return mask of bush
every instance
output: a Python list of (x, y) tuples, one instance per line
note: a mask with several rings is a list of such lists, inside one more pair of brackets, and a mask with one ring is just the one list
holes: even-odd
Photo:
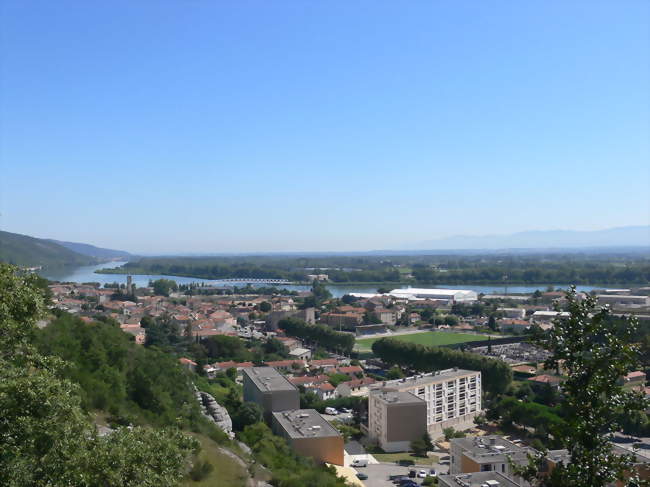
[(214, 470), (214, 466), (210, 462), (206, 460), (205, 461), (197, 460), (192, 467), (189, 473), (190, 478), (194, 481), (200, 481), (204, 479)]

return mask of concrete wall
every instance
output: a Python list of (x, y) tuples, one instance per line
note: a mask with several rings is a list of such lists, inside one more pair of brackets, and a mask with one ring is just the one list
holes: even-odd
[[(410, 445), (411, 441), (422, 437), (427, 430), (426, 420), (427, 414), (426, 403), (423, 401), (419, 403), (393, 404), (388, 404), (386, 408), (387, 421), (386, 442), (387, 446), (392, 443), (399, 442), (406, 442)], [(394, 452), (400, 450), (390, 450)], [(385, 451), (384, 445), (382, 447)]]

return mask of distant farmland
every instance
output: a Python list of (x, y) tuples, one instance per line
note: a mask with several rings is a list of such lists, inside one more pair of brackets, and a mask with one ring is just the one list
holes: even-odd
[[(390, 336), (401, 341), (416, 343), (422, 345), (435, 346), (449, 345), (473, 341), (486, 340), (489, 338), (485, 335), (472, 334), (466, 333), (444, 332), (438, 332), (433, 331), (427, 332)], [(381, 338), (365, 338), (356, 340), (356, 349), (361, 352), (371, 351), (372, 343)]]

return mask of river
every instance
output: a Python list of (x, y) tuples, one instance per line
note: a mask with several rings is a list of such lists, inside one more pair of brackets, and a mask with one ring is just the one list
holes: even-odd
[[(44, 270), (41, 274), (48, 279), (64, 282), (97, 282), (101, 284), (114, 283), (126, 283), (126, 274), (99, 274), (94, 271), (104, 268), (112, 268), (121, 266), (127, 262), (110, 262), (97, 265), (80, 267), (62, 270)], [(244, 287), (246, 283), (229, 282), (226, 284), (219, 280), (212, 280), (196, 278), (162, 275), (133, 275), (133, 282), (139, 287), (144, 287), (148, 285), (149, 281), (163, 278), (175, 280), (178, 284), (201, 283)], [(334, 297), (340, 297), (351, 292), (362, 293), (371, 293), (376, 292), (379, 285), (326, 285)], [(470, 285), (466, 284), (449, 286), (442, 285), (432, 286), (418, 286), (431, 289), (433, 287), (442, 288), (467, 289), (486, 294), (504, 294), (504, 285)], [(531, 293), (538, 289), (543, 291), (547, 289), (547, 284), (521, 286), (519, 285), (508, 286), (508, 293)], [(309, 290), (310, 286), (300, 285), (279, 285), (279, 287), (297, 291)], [(608, 286), (595, 286), (581, 285), (576, 287), (578, 291), (588, 292), (594, 289), (602, 289)], [(566, 284), (557, 284), (555, 288), (567, 288)]]

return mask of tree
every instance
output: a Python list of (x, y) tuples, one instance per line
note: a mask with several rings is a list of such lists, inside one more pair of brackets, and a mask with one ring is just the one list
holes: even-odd
[(165, 296), (169, 296), (171, 291), (177, 291), (178, 287), (175, 281), (168, 279), (159, 279), (152, 282), (151, 285), (153, 289), (155, 295)]
[(405, 375), (401, 368), (397, 366), (393, 366), (386, 374), (386, 378), (390, 380), (403, 378)]
[(34, 346), (35, 324), (45, 308), (45, 300), (36, 280), (29, 275), (21, 275), (15, 267), (0, 264), (0, 419), (0, 452), (0, 484), (9, 487), (60, 485), (72, 485), (84, 487), (103, 485), (130, 486), (160, 485), (175, 486), (184, 474), (188, 455), (198, 447), (198, 442), (176, 430), (119, 429), (109, 435), (100, 437), (82, 409), (78, 385), (62, 377), (66, 364), (59, 358), (41, 355)]
[(489, 329), (493, 331), (497, 331), (498, 329), (498, 327), (496, 319), (494, 315), (491, 315), (488, 320), (488, 325)]
[[(618, 480), (623, 482), (626, 472), (633, 472), (633, 455), (618, 455), (614, 453), (608, 436), (621, 428), (618, 419), (622, 415), (644, 410), (647, 404), (641, 394), (624, 390), (620, 383), (620, 378), (637, 369), (639, 361), (639, 348), (630, 339), (638, 325), (634, 317), (629, 318), (626, 327), (615, 329), (610, 319), (611, 313), (608, 307), (598, 308), (596, 298), (589, 296), (579, 301), (574, 287), (566, 293), (568, 319), (557, 320), (545, 339), (539, 343), (553, 354), (544, 364), (547, 369), (556, 370), (561, 363), (567, 377), (562, 386), (565, 427), (555, 432), (559, 441), (569, 452), (569, 463), (557, 465), (551, 480), (539, 479), (539, 474), (530, 465), (525, 475), (543, 485), (585, 487), (603, 487)], [(638, 485), (638, 478), (627, 479), (627, 485)]]
[(431, 451), (434, 449), (434, 445), (431, 437), (429, 433), (425, 432), (422, 438), (427, 450), (427, 451)]
[(265, 313), (270, 311), (272, 310), (272, 306), (269, 302), (265, 301), (264, 301), (260, 303), (259, 308), (260, 311)]
[(427, 447), (424, 440), (421, 437), (416, 439), (411, 442), (411, 449), (416, 456), (422, 457), (426, 456), (427, 451)]
[(450, 439), (454, 438), (455, 431), (453, 427), (448, 427), (443, 429), (443, 434), (446, 442), (450, 441)]
[(258, 404), (251, 402), (244, 402), (238, 407), (233, 419), (233, 427), (238, 431), (242, 431), (246, 426), (255, 424), (261, 420), (262, 416), (262, 409)]
[(487, 423), (487, 419), (485, 415), (483, 414), (478, 414), (478, 415), (474, 417), (474, 423), (479, 427), (485, 426)]
[(364, 324), (381, 324), (382, 322), (381, 320), (376, 313), (372, 312), (366, 311), (363, 316), (363, 320)]
[(263, 344), (263, 350), (265, 354), (273, 354), (278, 356), (284, 358), (289, 356), (289, 352), (286, 346), (281, 341), (276, 338), (270, 338)]
[(459, 320), (457, 316), (451, 315), (446, 315), (444, 318), (444, 323), (449, 326), (456, 326), (459, 324)]
[(387, 337), (379, 339), (372, 344), (372, 352), (383, 361), (390, 365), (398, 365), (406, 369), (410, 369), (420, 372), (426, 372), (454, 367), (458, 367), (464, 369), (481, 371), (484, 390), (493, 393), (503, 393), (508, 387), (512, 380), (512, 372), (508, 364), (500, 360), (487, 357), (472, 353), (464, 352), (444, 347), (436, 347), (410, 343)]

